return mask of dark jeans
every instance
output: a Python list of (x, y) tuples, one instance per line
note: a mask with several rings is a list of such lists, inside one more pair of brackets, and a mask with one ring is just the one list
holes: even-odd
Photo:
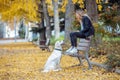
[(77, 32), (71, 32), (70, 34), (71, 46), (77, 47), (77, 38), (85, 38), (85, 35), (83, 33)]

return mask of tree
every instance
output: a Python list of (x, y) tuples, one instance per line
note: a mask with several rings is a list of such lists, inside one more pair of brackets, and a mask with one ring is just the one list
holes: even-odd
[(58, 0), (52, 0), (53, 5), (54, 9), (54, 26), (55, 34), (54, 32), (55, 36), (55, 39), (58, 39), (60, 36), (60, 29), (59, 22), (59, 18), (58, 5)]
[(35, 0), (28, 0), (30, 1), (24, 0), (7, 0), (3, 1), (0, 1), (1, 6), (0, 11), (2, 18), (2, 20), (7, 21), (13, 20), (15, 16), (17, 20), (21, 20), (19, 19), (24, 18), (29, 21), (38, 21), (39, 20), (37, 16), (38, 16), (37, 11), (35, 11), (39, 8), (38, 7)]
[(72, 30), (74, 19), (73, 13), (74, 15), (73, 11), (74, 13), (74, 5), (72, 1), (73, 0), (68, 0), (68, 3), (66, 7), (65, 18), (65, 41), (69, 40), (69, 38), (70, 40), (69, 35)]
[(46, 37), (50, 39), (51, 37), (51, 33), (50, 20), (48, 12), (47, 5), (45, 1), (46, 0), (42, 0), (43, 8), (44, 17), (46, 24)]
[(11, 21), (14, 23), (15, 37), (16, 40), (16, 25), (18, 21), (20, 21), (21, 18), (23, 18), (27, 21), (38, 21), (39, 20), (37, 16), (38, 15), (36, 11), (38, 8), (38, 7), (35, 0), (28, 0), (30, 1), (24, 0), (6, 0), (2, 1), (0, 0), (0, 6), (1, 4), (0, 11), (0, 12), (2, 20), (7, 22)]
[(19, 34), (20, 38), (25, 38), (25, 29), (24, 20), (22, 19), (21, 18), (19, 30)]
[(46, 40), (46, 35), (44, 23), (44, 19), (43, 8), (42, 0), (40, 0), (40, 4), (39, 2), (38, 7), (39, 14), (42, 15), (38, 17), (42, 20), (38, 23), (40, 35), (40, 44), (46, 45), (45, 44), (45, 42), (43, 43), (41, 43), (41, 41), (45, 41)]
[[(98, 22), (98, 14), (97, 7), (96, 0), (85, 0), (87, 12), (88, 14), (91, 18), (93, 22)], [(91, 4), (92, 4), (92, 5), (91, 6)]]

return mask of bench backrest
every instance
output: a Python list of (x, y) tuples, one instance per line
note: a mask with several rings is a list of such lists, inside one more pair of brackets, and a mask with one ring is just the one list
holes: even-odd
[(90, 47), (91, 40), (92, 36), (91, 36), (86, 39), (80, 39), (80, 41), (77, 47), (78, 50), (84, 51), (88, 51)]

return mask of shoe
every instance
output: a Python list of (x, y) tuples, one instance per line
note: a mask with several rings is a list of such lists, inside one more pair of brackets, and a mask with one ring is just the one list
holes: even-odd
[(70, 55), (72, 54), (76, 54), (78, 51), (76, 47), (73, 48), (73, 49), (69, 51)]
[(67, 53), (74, 48), (73, 47), (72, 45), (67, 51), (66, 49), (66, 53)]

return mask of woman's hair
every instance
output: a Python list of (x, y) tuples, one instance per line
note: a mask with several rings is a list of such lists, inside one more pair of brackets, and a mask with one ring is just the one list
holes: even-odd
[(80, 10), (76, 10), (75, 12), (80, 15), (81, 15), (86, 12), (83, 12), (85, 11), (78, 9)]
[(83, 16), (83, 13), (85, 17), (86, 15), (91, 21), (91, 19), (86, 13), (86, 11), (79, 9), (75, 11), (75, 12), (81, 16)]

